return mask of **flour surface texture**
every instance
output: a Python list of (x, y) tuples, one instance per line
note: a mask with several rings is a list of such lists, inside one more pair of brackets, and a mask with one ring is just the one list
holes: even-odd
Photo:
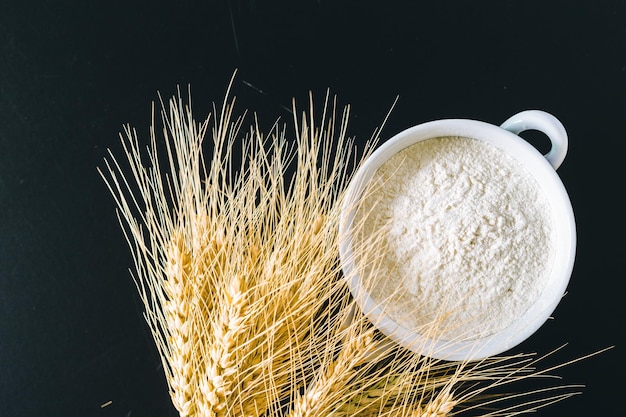
[(356, 223), (361, 225), (363, 236), (379, 235), (381, 247), (377, 248), (379, 261), (369, 268), (366, 286), (371, 296), (395, 322), (406, 328), (445, 340), (470, 340), (488, 336), (502, 330), (527, 311), (540, 294), (551, 272), (555, 241), (553, 221), (549, 203), (538, 183), (519, 162), (493, 145), (478, 140), (461, 137), (440, 137), (418, 142), (393, 156), (377, 170), (355, 215)]

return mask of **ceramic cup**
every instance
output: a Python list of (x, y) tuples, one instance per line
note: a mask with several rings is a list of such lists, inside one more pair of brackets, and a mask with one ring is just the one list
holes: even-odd
[[(456, 119), (438, 120), (421, 124), (401, 132), (385, 142), (367, 159), (356, 173), (348, 188), (343, 204), (342, 215), (339, 229), (340, 245), (339, 251), (343, 273), (352, 294), (361, 310), (380, 331), (402, 346), (426, 356), (448, 360), (476, 360), (501, 353), (519, 344), (533, 334), (549, 317), (557, 306), (567, 287), (573, 267), (576, 247), (576, 237), (574, 217), (569, 197), (556, 171), (566, 156), (568, 145), (567, 134), (562, 124), (553, 115), (537, 110), (527, 110), (512, 116), (500, 126), (474, 120)], [(488, 337), (457, 342), (430, 338), (407, 329), (390, 318), (364, 288), (357, 267), (354, 263), (354, 248), (351, 234), (354, 230), (354, 215), (358, 202), (377, 169), (391, 157), (403, 149), (420, 141), (444, 136), (462, 136), (488, 142), (519, 161), (535, 179), (550, 203), (556, 236), (556, 246), (551, 273), (541, 294), (526, 312), (506, 328)], [(551, 141), (551, 150), (544, 155), (517, 134), (527, 130), (536, 130), (544, 133)]]

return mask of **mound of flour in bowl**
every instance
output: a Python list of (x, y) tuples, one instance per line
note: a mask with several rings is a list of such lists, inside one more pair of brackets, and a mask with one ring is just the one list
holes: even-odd
[(517, 160), (489, 143), (462, 137), (442, 137), (419, 142), (394, 155), (378, 169), (354, 218), (363, 228), (364, 236), (379, 234), (381, 246), (376, 249), (378, 261), (369, 271), (364, 283), (371, 296), (395, 322), (408, 329), (445, 340), (470, 340), (491, 335), (505, 328), (523, 314), (539, 296), (551, 272), (554, 243), (553, 221), (550, 206), (538, 183)]

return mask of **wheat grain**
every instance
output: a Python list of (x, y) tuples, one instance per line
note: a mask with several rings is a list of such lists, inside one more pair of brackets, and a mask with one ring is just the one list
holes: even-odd
[(192, 401), (195, 381), (195, 370), (193, 366), (195, 360), (192, 334), (194, 323), (191, 317), (193, 305), (197, 304), (196, 294), (189, 285), (189, 281), (191, 258), (180, 239), (176, 239), (170, 246), (166, 256), (165, 274), (167, 278), (163, 283), (163, 287), (166, 299), (162, 301), (166, 327), (168, 331), (167, 340), (167, 347), (170, 357), (169, 362), (174, 365), (169, 368), (171, 373), (169, 377), (172, 400), (175, 406), (180, 412), (182, 416), (194, 416), (196, 407)]
[(211, 326), (213, 339), (208, 340), (208, 344), (211, 348), (206, 361), (204, 377), (199, 381), (199, 390), (202, 395), (199, 406), (202, 415), (221, 415), (227, 407), (227, 399), (232, 393), (233, 380), (237, 372), (237, 363), (236, 350), (241, 342), (241, 336), (245, 331), (247, 326), (245, 312), (247, 304), (245, 277), (239, 274), (233, 276), (231, 281), (224, 291), (224, 302), (220, 304), (218, 322)]
[(419, 407), (411, 413), (411, 417), (447, 417), (456, 404), (452, 394), (447, 391), (443, 391), (423, 407)]
[(357, 372), (357, 366), (363, 357), (367, 354), (369, 347), (373, 342), (372, 329), (370, 331), (354, 335), (342, 347), (336, 359), (325, 366), (320, 376), (309, 386), (304, 394), (297, 399), (289, 415), (291, 417), (303, 417), (327, 415), (337, 404), (338, 400), (342, 400), (342, 387), (352, 379)]

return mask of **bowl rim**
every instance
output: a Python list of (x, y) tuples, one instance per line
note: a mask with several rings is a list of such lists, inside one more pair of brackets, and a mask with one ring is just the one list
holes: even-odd
[[(573, 269), (576, 247), (576, 235), (574, 215), (569, 196), (555, 169), (541, 153), (523, 138), (500, 127), (480, 121), (467, 119), (439, 119), (405, 129), (383, 143), (366, 160), (356, 172), (349, 184), (342, 204), (339, 228), (339, 253), (342, 271), (351, 293), (360, 309), (381, 332), (402, 346), (422, 355), (444, 360), (476, 360), (501, 353), (517, 345), (528, 338), (540, 328), (555, 310), (567, 287)], [(552, 208), (556, 237), (556, 244), (551, 273), (540, 295), (524, 314), (504, 329), (486, 337), (461, 341), (434, 339), (412, 332), (394, 321), (382, 311), (381, 307), (363, 287), (355, 265), (351, 233), (355, 210), (366, 185), (380, 166), (392, 156), (409, 146), (424, 140), (445, 136), (457, 136), (477, 139), (491, 144), (519, 161), (537, 181), (544, 192)]]

